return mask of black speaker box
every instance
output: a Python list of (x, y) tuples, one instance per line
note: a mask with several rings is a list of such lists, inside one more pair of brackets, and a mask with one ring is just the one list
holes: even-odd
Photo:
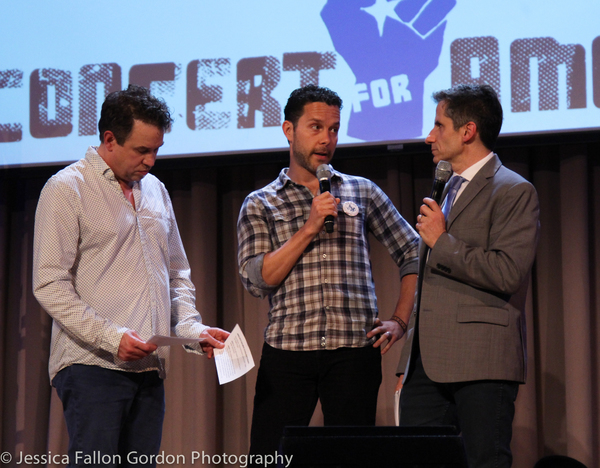
[(375, 467), (379, 468), (402, 467), (408, 468), (427, 467), (437, 467), (468, 468), (462, 439), (454, 426), (424, 426), (414, 427), (410, 426), (372, 427), (336, 427), (285, 427), (281, 441), (279, 453), (292, 458), (288, 465), (278, 465), (286, 468), (299, 467)]

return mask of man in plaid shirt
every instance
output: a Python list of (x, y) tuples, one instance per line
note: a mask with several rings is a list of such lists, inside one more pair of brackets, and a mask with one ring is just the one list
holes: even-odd
[[(291, 94), (285, 109), (284, 133), (290, 145), (290, 163), (271, 184), (248, 195), (242, 207), (238, 222), (238, 259), (240, 276), (246, 289), (257, 297), (269, 297), (270, 307), (269, 318), (256, 386), (250, 453), (263, 455), (276, 452), (284, 426), (308, 425), (318, 400), (321, 401), (325, 425), (374, 425), (378, 392), (381, 381), (381, 356), (404, 334), (413, 303), (417, 272), (418, 236), (379, 187), (369, 180), (332, 171), (331, 192), (320, 193), (316, 173), (318, 166), (331, 162), (337, 143), (342, 101), (336, 93), (326, 88), (310, 85), (296, 90)], [(401, 290), (396, 309), (390, 320), (379, 320), (369, 255), (369, 231), (385, 246), (401, 272)], [(334, 216), (335, 230), (329, 234), (323, 229), (326, 216)]]

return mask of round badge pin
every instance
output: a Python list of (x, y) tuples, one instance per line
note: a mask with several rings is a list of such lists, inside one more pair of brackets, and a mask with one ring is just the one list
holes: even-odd
[(342, 206), (345, 213), (350, 216), (354, 216), (358, 215), (359, 211), (359, 209), (355, 202), (349, 201), (345, 201)]

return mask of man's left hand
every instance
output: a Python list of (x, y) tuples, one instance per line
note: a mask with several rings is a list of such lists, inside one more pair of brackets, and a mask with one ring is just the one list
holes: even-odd
[(224, 348), (224, 341), (229, 337), (230, 333), (226, 331), (219, 328), (214, 327), (204, 330), (200, 335), (200, 344), (202, 351), (206, 354), (209, 359), (213, 357), (214, 353), (214, 348), (220, 349)]
[(446, 231), (444, 214), (438, 204), (432, 198), (426, 198), (422, 201), (425, 203), (421, 206), (419, 215), (417, 218), (417, 223), (415, 227), (425, 243), (428, 247), (433, 248), (439, 237)]
[(393, 320), (382, 321), (378, 318), (374, 322), (375, 327), (371, 331), (367, 333), (367, 339), (377, 335), (381, 335), (379, 339), (373, 344), (373, 347), (377, 348), (382, 346), (387, 340), (387, 344), (381, 350), (381, 354), (384, 355), (391, 347), (395, 342), (402, 338), (404, 332), (398, 323)]

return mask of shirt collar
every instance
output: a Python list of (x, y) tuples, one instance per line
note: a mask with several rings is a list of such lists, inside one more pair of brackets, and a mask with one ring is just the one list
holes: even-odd
[(460, 175), (462, 177), (468, 182), (472, 180), (482, 167), (494, 157), (494, 153), (490, 152), (488, 155), (468, 168), (463, 171)]
[[(289, 184), (293, 184), (298, 185), (290, 179), (287, 173), (289, 169), (287, 167), (282, 169), (276, 181), (275, 186), (275, 190), (280, 190), (284, 188)], [(339, 172), (332, 168), (332, 179), (337, 178), (343, 181), (343, 174)]]
[(114, 174), (111, 168), (110, 168), (99, 154), (97, 150), (98, 148), (94, 146), (90, 146), (87, 151), (85, 157), (86, 161), (90, 164), (93, 169), (104, 176), (109, 179), (115, 179)]
[[(86, 161), (90, 164), (93, 169), (103, 176), (108, 180), (118, 182), (112, 170), (104, 160), (98, 153), (98, 148), (94, 146), (89, 146), (85, 156)], [(134, 181), (133, 186), (139, 185), (139, 181)]]

